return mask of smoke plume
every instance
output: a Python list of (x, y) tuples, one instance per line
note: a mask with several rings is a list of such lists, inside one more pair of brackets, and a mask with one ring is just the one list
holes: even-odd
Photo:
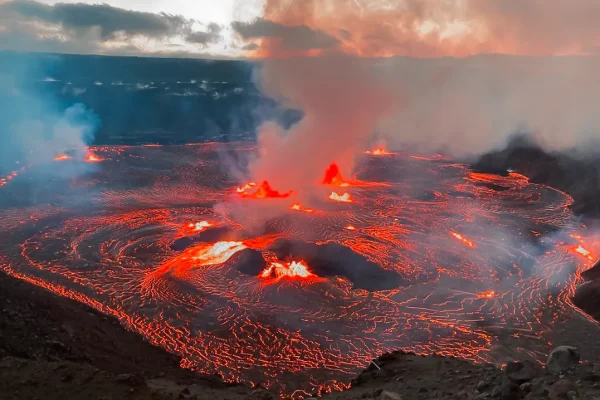
[[(529, 133), (545, 149), (562, 150), (575, 147), (596, 148), (600, 118), (595, 108), (600, 96), (600, 82), (593, 78), (600, 65), (600, 58), (592, 55), (600, 44), (595, 21), (600, 15), (600, 8), (590, 0), (573, 3), (526, 1), (516, 3), (503, 0), (465, 1), (411, 0), (372, 1), (350, 0), (293, 2), (282, 0), (268, 0), (263, 20), (233, 26), (243, 40), (257, 46), (256, 56), (265, 58), (257, 80), (265, 93), (303, 111), (306, 117), (287, 132), (274, 123), (266, 123), (259, 132), (260, 158), (252, 167), (254, 179), (268, 178), (279, 184), (294, 184), (315, 180), (330, 161), (338, 161), (346, 174), (352, 165), (352, 156), (375, 133), (392, 146), (416, 148), (426, 152), (442, 151), (455, 156), (473, 156), (504, 146), (515, 133)], [(459, 56), (465, 58), (439, 58), (443, 56)]]
[(259, 136), (261, 155), (257, 163), (252, 166), (252, 175), (270, 180), (277, 187), (284, 189), (292, 184), (310, 184), (319, 179), (328, 165), (334, 161), (349, 167), (363, 140), (375, 129), (378, 120), (392, 110), (396, 100), (393, 93), (389, 92), (383, 82), (364, 68), (370, 68), (362, 64), (358, 59), (341, 56), (329, 56), (321, 58), (308, 58), (266, 61), (261, 71), (260, 83), (264, 92), (289, 106), (301, 109), (304, 113), (304, 118), (286, 132), (279, 126), (273, 123), (267, 123), (261, 128)]
[(0, 171), (10, 171), (21, 166), (34, 166), (45, 165), (43, 169), (44, 174), (55, 172), (61, 175), (72, 175), (88, 170), (89, 166), (53, 162), (55, 157), (68, 151), (83, 159), (86, 147), (92, 143), (99, 121), (97, 116), (83, 104), (65, 104), (43, 90), (43, 86), (37, 81), (40, 75), (39, 66), (25, 65), (21, 62), (15, 62), (15, 65), (5, 66), (0, 76), (0, 95), (3, 105), (0, 116)]

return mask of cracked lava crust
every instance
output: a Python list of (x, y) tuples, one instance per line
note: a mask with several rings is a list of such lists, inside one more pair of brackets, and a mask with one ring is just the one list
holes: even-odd
[[(94, 170), (74, 179), (32, 180), (27, 176), (40, 176), (35, 165), (15, 172), (0, 191), (0, 267), (8, 273), (116, 316), (127, 327), (143, 335), (148, 341), (182, 357), (182, 366), (206, 373), (219, 373), (225, 380), (255, 383), (289, 396), (301, 397), (315, 392), (341, 389), (377, 355), (400, 348), (419, 352), (452, 355), (476, 361), (499, 362), (518, 351), (539, 360), (545, 354), (552, 332), (576, 311), (570, 300), (581, 273), (597, 260), (585, 238), (585, 229), (572, 218), (569, 195), (546, 186), (531, 184), (526, 177), (512, 172), (503, 176), (475, 172), (440, 156), (426, 157), (383, 151), (363, 153), (355, 178), (345, 179), (334, 164), (310, 187), (279, 191), (268, 183), (241, 183), (228, 176), (220, 154), (230, 152), (241, 158), (254, 151), (250, 144), (210, 144), (203, 145), (110, 147), (94, 147)], [(265, 219), (260, 210), (278, 210)], [(585, 315), (575, 313), (585, 323), (593, 324)], [(57, 158), (56, 163), (84, 162)]]

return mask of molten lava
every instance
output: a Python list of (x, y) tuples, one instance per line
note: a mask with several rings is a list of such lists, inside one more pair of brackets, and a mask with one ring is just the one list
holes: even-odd
[(331, 200), (339, 202), (352, 203), (353, 201), (350, 195), (351, 194), (345, 193), (342, 195), (337, 194), (339, 193), (333, 192), (332, 192), (329, 197)]
[(365, 151), (365, 154), (367, 154), (375, 156), (379, 156), (394, 155), (398, 153), (388, 152), (385, 148), (381, 147), (379, 147), (371, 151)]
[[(422, 162), (400, 154), (378, 162), (365, 155), (356, 169), (365, 181), (349, 179), (355, 204), (335, 206), (318, 216), (303, 211), (313, 203), (300, 204), (298, 199), (282, 199), (283, 213), (270, 214), (263, 225), (262, 216), (239, 212), (241, 202), (253, 202), (217, 180), (223, 170), (218, 154), (233, 149), (246, 156), (254, 151), (253, 144), (230, 143), (172, 147), (114, 146), (92, 149), (111, 163), (71, 182), (48, 180), (46, 194), (25, 208), (13, 200), (30, 196), (30, 185), (13, 184), (28, 176), (19, 170), (15, 179), (8, 169), (0, 178), (0, 194), (4, 203), (0, 210), (0, 270), (86, 304), (113, 316), (132, 330), (180, 358), (182, 367), (222, 376), (225, 381), (260, 385), (289, 399), (346, 388), (368, 360), (401, 344), (406, 350), (455, 356), (479, 362), (492, 362), (518, 356), (539, 358), (548, 351), (549, 341), (564, 335), (575, 346), (598, 332), (597, 324), (588, 321), (570, 299), (599, 249), (569, 209), (573, 198), (552, 188), (516, 176), (472, 175), (468, 166), (434, 157)], [(387, 279), (388, 271), (400, 276), (396, 290), (365, 289)], [(82, 183), (86, 183), (86, 202), (72, 201), (65, 213), (64, 198), (81, 198)], [(343, 194), (350, 189), (328, 186), (320, 192), (324, 199), (333, 191)], [(259, 189), (260, 181), (239, 191), (250, 196)], [(424, 179), (431, 184), (432, 196), (421, 196)], [(380, 178), (395, 186), (393, 191), (371, 180)], [(565, 230), (575, 236), (564, 240), (554, 232)], [(174, 179), (164, 179), (166, 170)], [(203, 220), (220, 228), (208, 227)]]
[(235, 242), (231, 241), (229, 242), (219, 242), (212, 244), (206, 244), (200, 245), (192, 249), (191, 254), (191, 260), (192, 260), (198, 263), (202, 266), (211, 265), (218, 265), (223, 263), (230, 259), (236, 253), (247, 248), (242, 242)]
[(244, 197), (259, 199), (272, 198), (285, 198), (290, 197), (293, 193), (293, 191), (282, 193), (278, 191), (272, 189), (268, 181), (264, 181), (253, 193), (249, 193), (244, 190), (240, 192), (238, 187), (238, 192)]
[(202, 221), (200, 222), (195, 223), (191, 223), (187, 226), (190, 228), (194, 231), (196, 232), (200, 232), (205, 230), (210, 227), (214, 226), (215, 225), (207, 221)]
[(294, 261), (286, 263), (273, 262), (266, 268), (261, 272), (260, 277), (265, 279), (272, 278), (278, 279), (287, 278), (299, 278), (304, 279), (315, 276), (314, 274), (309, 271), (308, 267), (305, 262), (301, 261), (297, 262)]
[(103, 161), (100, 157), (95, 154), (91, 153), (88, 153), (84, 161), (86, 162), (90, 162), (91, 163)]
[(496, 296), (496, 292), (494, 290), (491, 290), (484, 292), (477, 295), (478, 298), (484, 298), (488, 299), (493, 298)]
[(470, 248), (476, 248), (477, 246), (471, 241), (460, 234), (456, 232), (452, 231), (448, 232), (456, 239), (460, 241)]
[(597, 258), (592, 252), (581, 245), (572, 248), (578, 254), (586, 258), (591, 261), (595, 261)]
[(299, 203), (295, 203), (290, 206), (291, 211), (292, 210), (297, 211), (301, 211), (307, 213), (316, 213), (316, 211), (314, 209), (306, 208), (301, 204)]
[(72, 157), (66, 154), (62, 154), (54, 158), (55, 161), (59, 161), (70, 160)]
[(338, 166), (334, 162), (325, 170), (325, 175), (322, 181), (323, 184), (328, 185), (332, 185), (345, 187), (350, 186), (350, 183), (344, 180), (343, 176), (342, 176)]
[(236, 189), (238, 193), (244, 193), (249, 190), (256, 186), (256, 183), (252, 182), (250, 182), (241, 187), (239, 187)]

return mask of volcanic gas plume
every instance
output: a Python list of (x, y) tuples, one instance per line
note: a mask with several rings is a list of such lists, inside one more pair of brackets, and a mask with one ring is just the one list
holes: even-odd
[[(581, 345), (599, 329), (569, 301), (582, 272), (597, 260), (598, 246), (587, 239), (587, 230), (572, 217), (570, 196), (514, 173), (503, 176), (475, 172), (442, 156), (402, 155), (375, 157), (359, 149), (357, 167), (345, 181), (364, 183), (341, 188), (321, 182), (330, 160), (303, 185), (296, 185), (288, 196), (265, 184), (245, 184), (231, 178), (218, 153), (233, 150), (243, 159), (251, 159), (256, 150), (247, 144), (210, 144), (189, 146), (114, 146), (88, 149), (103, 160), (84, 177), (65, 181), (50, 181), (37, 189), (43, 201), (22, 206), (30, 187), (27, 176), (43, 166), (30, 166), (0, 186), (0, 267), (4, 271), (112, 315), (156, 345), (182, 357), (182, 366), (209, 374), (219, 374), (227, 381), (256, 383), (294, 398), (347, 387), (351, 378), (380, 353), (402, 348), (423, 353), (435, 352), (480, 361), (502, 362), (525, 355), (538, 359), (569, 333), (569, 344)], [(282, 206), (270, 219), (253, 210)], [(334, 202), (327, 199), (333, 188), (339, 197), (353, 203)], [(84, 194), (88, 202), (72, 202)]]

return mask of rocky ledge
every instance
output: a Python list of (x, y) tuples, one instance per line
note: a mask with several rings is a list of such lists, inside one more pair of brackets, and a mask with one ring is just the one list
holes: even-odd
[(508, 364), (501, 369), (494, 365), (478, 365), (452, 357), (434, 355), (426, 357), (400, 351), (384, 355), (375, 360), (354, 380), (350, 389), (342, 393), (334, 393), (324, 397), (328, 399), (408, 400), (423, 399), (490, 400), (546, 399), (557, 400), (583, 400), (600, 399), (600, 366), (592, 363), (581, 363), (578, 349), (568, 346), (559, 346), (551, 352), (545, 365), (529, 361), (516, 361)]

